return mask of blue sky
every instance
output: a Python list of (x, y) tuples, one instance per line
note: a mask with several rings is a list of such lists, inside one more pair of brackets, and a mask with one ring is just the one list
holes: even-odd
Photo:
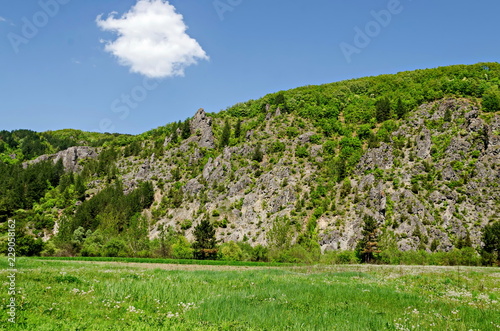
[(499, 62), (500, 36), (497, 16), (500, 11), (500, 2), (491, 0), (478, 2), (442, 0), (438, 1), (398, 0), (343, 1), (321, 0), (218, 0), (188, 1), (135, 0), (0, 0), (0, 129), (10, 130), (23, 128), (41, 131), (69, 128), (137, 134), (173, 121), (182, 120), (193, 115), (200, 106), (210, 112), (216, 112), (236, 103), (258, 98), (266, 94), (305, 85), (326, 83), (358, 77), (455, 64), (471, 64), (479, 62)]

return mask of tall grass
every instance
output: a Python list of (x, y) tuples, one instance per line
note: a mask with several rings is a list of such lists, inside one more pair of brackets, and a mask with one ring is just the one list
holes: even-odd
[[(460, 275), (452, 268), (431, 268), (376, 266), (306, 267), (291, 267), (275, 269), (247, 269), (232, 271), (190, 271), (151, 269), (103, 264), (84, 264), (72, 262), (21, 259), (18, 263), (18, 284), (19, 292), (18, 323), (9, 329), (26, 330), (414, 330), (493, 330), (500, 328), (499, 279), (493, 268), (462, 268)], [(0, 325), (8, 326), (5, 308), (0, 311)], [(6, 277), (6, 260), (0, 259), (1, 276)], [(8, 298), (4, 290), (0, 296), (3, 305)]]

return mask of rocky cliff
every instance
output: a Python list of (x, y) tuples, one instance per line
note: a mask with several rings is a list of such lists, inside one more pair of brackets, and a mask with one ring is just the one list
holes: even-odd
[[(364, 152), (351, 173), (333, 186), (325, 181), (329, 168), (325, 141), (316, 139), (320, 134), (314, 125), (294, 115), (272, 111), (235, 143), (222, 149), (216, 149), (216, 134), (223, 126), (223, 118), (213, 118), (200, 109), (191, 120), (191, 137), (174, 144), (167, 135), (161, 154), (154, 153), (118, 158), (117, 165), (123, 185), (129, 189), (146, 180), (152, 181), (156, 187), (155, 202), (147, 213), (152, 222), (150, 238), (157, 236), (161, 225), (170, 225), (191, 239), (194, 226), (204, 218), (209, 218), (217, 227), (217, 238), (221, 241), (246, 241), (253, 245), (267, 243), (269, 230), (278, 219), (289, 218), (294, 239), (298, 236), (312, 220), (316, 222), (317, 239), (322, 249), (353, 249), (360, 238), (364, 217), (371, 216), (376, 220), (381, 231), (401, 250), (420, 249), (447, 251), (454, 247), (460, 238), (470, 237), (474, 246), (480, 245), (480, 233), (485, 224), (499, 217), (500, 184), (500, 114), (483, 119), (476, 103), (466, 99), (445, 99), (422, 105), (401, 122), (384, 140), (364, 147)], [(50, 156), (55, 160), (62, 158), (66, 169), (76, 170), (78, 158), (95, 156), (94, 150), (75, 148)], [(257, 160), (254, 155), (257, 148), (261, 149), (264, 158)], [(144, 140), (142, 149), (152, 145)]]

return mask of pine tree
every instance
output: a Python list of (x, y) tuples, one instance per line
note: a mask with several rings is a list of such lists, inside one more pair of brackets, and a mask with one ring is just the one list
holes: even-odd
[(189, 119), (187, 119), (183, 122), (182, 127), (182, 139), (186, 139), (190, 137), (191, 133), (190, 123)]
[(363, 237), (358, 243), (355, 250), (357, 256), (364, 262), (369, 263), (375, 258), (374, 253), (380, 253), (380, 250), (378, 248), (378, 233), (377, 224), (374, 218), (370, 216), (364, 216), (364, 224), (362, 232)]
[(398, 98), (395, 111), (396, 113), (396, 115), (399, 119), (403, 118), (406, 113), (406, 107), (403, 102), (401, 98)]
[(171, 138), (171, 142), (175, 143), (173, 144), (177, 143), (178, 137), (177, 130), (178, 129), (174, 127), (173, 134), (172, 132)]
[(223, 129), (220, 144), (220, 148), (223, 148), (229, 144), (230, 136), (230, 128), (229, 121), (226, 119)]
[(201, 259), (210, 259), (215, 257), (217, 252), (215, 248), (216, 242), (215, 233), (215, 229), (211, 223), (207, 219), (203, 219), (195, 228), (193, 233), (196, 239), (195, 243), (192, 245), (195, 250), (195, 254), (196, 258)]
[(378, 100), (377, 99), (376, 106), (376, 118), (378, 123), (383, 122), (389, 119), (390, 118), (391, 108), (390, 100), (386, 97), (385, 97)]
[(234, 133), (235, 138), (239, 138), (241, 134), (241, 119), (238, 119), (238, 120), (235, 126)]

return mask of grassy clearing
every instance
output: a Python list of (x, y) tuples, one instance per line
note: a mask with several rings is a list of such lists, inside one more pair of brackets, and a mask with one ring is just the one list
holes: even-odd
[[(9, 297), (4, 289), (0, 295), (2, 306), (0, 313), (0, 325), (19, 330), (422, 330), (500, 330), (500, 271), (494, 268), (369, 266), (352, 265), (332, 266), (301, 266), (265, 269), (247, 269), (226, 271), (190, 270), (169, 270), (128, 266), (123, 264), (52, 261), (24, 258), (18, 260), (17, 324), (12, 327), (7, 321), (5, 305)], [(3, 257), (0, 261), (1, 275), (6, 283), (7, 262)]]

